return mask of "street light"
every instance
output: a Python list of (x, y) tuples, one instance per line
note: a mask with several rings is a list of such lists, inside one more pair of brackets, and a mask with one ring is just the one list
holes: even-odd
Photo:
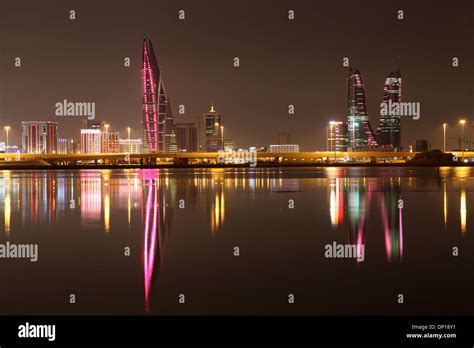
[(7, 149), (9, 146), (9, 134), (10, 126), (5, 126), (4, 128), (6, 132), (6, 142), (5, 153), (7, 153)]
[(105, 128), (106, 144), (106, 151), (104, 152), (109, 153), (109, 144), (108, 129), (110, 125), (109, 124), (105, 124), (104, 126)]
[(462, 154), (461, 159), (464, 164), (464, 150), (465, 146), (464, 145), (464, 126), (466, 122), (467, 121), (463, 119), (458, 122), (461, 124), (462, 133), (461, 137), (462, 143)]
[(447, 123), (443, 123), (443, 135), (444, 133), (443, 142), (443, 152), (446, 152), (446, 131)]
[(131, 147), (130, 134), (131, 128), (129, 127), (127, 127), (128, 137), (128, 152), (131, 153)]
[(331, 144), (334, 151), (334, 162), (336, 163), (337, 160), (336, 159), (337, 154), (336, 153), (337, 149), (336, 144), (336, 136), (334, 128), (334, 121), (331, 121), (330, 124), (330, 136), (332, 136), (332, 145), (330, 141), (330, 146), (331, 148)]
[(224, 126), (220, 126), (221, 132), (222, 146), (222, 150), (224, 150)]

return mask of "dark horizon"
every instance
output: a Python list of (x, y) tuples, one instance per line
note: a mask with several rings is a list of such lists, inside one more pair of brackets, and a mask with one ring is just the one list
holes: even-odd
[[(213, 103), (222, 115), (227, 137), (236, 140), (239, 147), (262, 146), (277, 142), (277, 133), (289, 131), (292, 143), (299, 143), (303, 152), (326, 148), (326, 127), (329, 120), (347, 120), (346, 68), (342, 64), (343, 57), (350, 57), (350, 66), (360, 69), (366, 83), (368, 112), (373, 128), (377, 126), (384, 81), (389, 72), (400, 69), (403, 82), (402, 101), (421, 102), (421, 117), (418, 121), (402, 119), (402, 145), (406, 148), (417, 139), (426, 139), (436, 148), (442, 148), (442, 122), (448, 122), (448, 148), (454, 148), (460, 135), (458, 121), (462, 116), (474, 122), (473, 77), (472, 3), (466, 0), (452, 7), (433, 7), (430, 2), (391, 1), (384, 3), (366, 1), (357, 5), (348, 1), (317, 3), (310, 1), (228, 1), (224, 3), (214, 0), (196, 1), (168, 1), (84, 1), (76, 3), (57, 1), (42, 3), (24, 1), (0, 5), (0, 40), (2, 47), (0, 58), (0, 140), (4, 139), (3, 125), (11, 125), (10, 144), (20, 145), (21, 121), (46, 120), (59, 122), (59, 136), (78, 139), (82, 118), (61, 118), (54, 115), (54, 103), (64, 100), (96, 102), (96, 119), (106, 121), (124, 136), (126, 127), (132, 127), (132, 138), (141, 137), (142, 108), (140, 74), (142, 37), (152, 39), (176, 123), (195, 121)], [(289, 9), (295, 9), (295, 20), (289, 21), (287, 17)], [(179, 104), (186, 105), (186, 116), (178, 114)], [(131, 57), (131, 68), (123, 67), (124, 57)], [(288, 115), (288, 104), (295, 104), (295, 115)], [(459, 67), (451, 67), (452, 57), (459, 57)], [(76, 10), (76, 20), (69, 20), (69, 9)], [(178, 20), (179, 9), (185, 10), (186, 20)], [(404, 10), (404, 20), (397, 20), (397, 9)], [(14, 57), (21, 57), (21, 68), (14, 67)], [(240, 68), (233, 67), (233, 57), (240, 57)], [(467, 126), (465, 136), (471, 134)]]

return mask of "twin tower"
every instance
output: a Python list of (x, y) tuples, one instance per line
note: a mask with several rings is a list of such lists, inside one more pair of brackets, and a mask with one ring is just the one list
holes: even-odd
[[(161, 73), (153, 48), (151, 40), (144, 38), (143, 42), (142, 63), (141, 73), (142, 77), (143, 105), (142, 133), (143, 139), (143, 149), (145, 153), (177, 152), (176, 129), (169, 99), (166, 94)], [(396, 149), (400, 148), (400, 116), (380, 116), (379, 124), (377, 128), (377, 134), (375, 134), (371, 126), (366, 105), (366, 96), (364, 80), (359, 70), (350, 68), (347, 77), (348, 99), (348, 118), (347, 122), (348, 132), (348, 145), (354, 149), (365, 149), (385, 147)], [(398, 70), (389, 75), (385, 81), (383, 97), (383, 103), (396, 102), (401, 103), (401, 76)]]
[[(377, 129), (377, 134), (375, 134), (371, 126), (366, 105), (366, 96), (364, 80), (358, 69), (349, 68), (347, 78), (348, 100), (348, 117), (347, 121), (348, 131), (348, 145), (355, 150), (360, 149), (386, 148), (397, 149), (401, 148), (400, 127), (400, 116), (388, 115), (381, 115)], [(382, 104), (397, 103), (401, 103), (401, 75), (399, 69), (395, 72), (391, 72), (385, 81)]]

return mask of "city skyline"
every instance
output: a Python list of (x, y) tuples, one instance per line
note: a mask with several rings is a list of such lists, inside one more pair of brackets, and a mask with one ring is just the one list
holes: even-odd
[[(295, 5), (295, 21), (290, 23), (283, 1), (265, 11), (265, 2), (254, 5), (246, 20), (251, 30), (243, 30), (229, 15), (230, 10), (210, 0), (206, 12), (222, 25), (224, 33), (202, 39), (198, 36), (207, 33), (205, 25), (191, 30), (206, 14), (191, 2), (184, 1), (177, 4), (150, 4), (150, 14), (137, 15), (144, 2), (129, 10), (122, 2), (113, 7), (108, 32), (93, 33), (81, 30), (86, 23), (93, 30), (99, 26), (98, 15), (104, 13), (107, 2), (94, 7), (93, 13), (88, 2), (77, 7), (78, 16), (67, 33), (57, 33), (65, 49), (52, 47), (51, 32), (57, 23), (68, 20), (67, 9), (59, 6), (21, 10), (27, 20), (25, 26), (16, 30), (3, 30), (1, 36), (6, 52), (0, 59), (0, 117), (2, 125), (10, 125), (10, 143), (20, 145), (20, 133), (16, 120), (41, 120), (59, 122), (59, 137), (77, 138), (81, 120), (54, 116), (54, 104), (65, 99), (77, 101), (91, 101), (97, 104), (97, 118), (111, 124), (114, 130), (126, 134), (126, 127), (131, 127), (132, 139), (141, 135), (140, 70), (139, 44), (144, 36), (154, 41), (161, 63), (176, 123), (196, 122), (212, 101), (225, 116), (226, 136), (237, 140), (241, 147), (262, 146), (274, 143), (275, 135), (282, 132), (290, 133), (294, 142), (308, 151), (326, 148), (325, 134), (328, 121), (346, 118), (344, 79), (347, 70), (342, 61), (345, 56), (363, 72), (367, 93), (367, 109), (373, 127), (378, 124), (383, 82), (389, 70), (397, 67), (404, 72), (404, 100), (421, 103), (421, 118), (417, 121), (402, 119), (402, 146), (414, 145), (416, 139), (427, 139), (436, 148), (443, 148), (442, 123), (448, 122), (448, 147), (454, 148), (460, 132), (458, 122), (460, 118), (472, 119), (472, 54), (468, 41), (469, 16), (463, 17), (460, 11), (431, 9), (419, 24), (421, 5), (403, 3), (406, 19), (397, 21), (394, 3), (380, 6), (378, 13), (369, 2), (359, 6), (374, 23), (361, 23), (354, 34), (330, 31), (322, 35), (317, 29), (327, 21), (321, 13), (326, 12), (336, 16), (341, 24), (349, 14), (352, 4), (341, 10), (327, 4), (321, 4), (321, 11), (304, 13), (309, 1)], [(249, 41), (249, 32), (265, 21), (282, 26), (283, 37), (264, 30), (266, 40), (262, 47), (272, 46), (272, 51), (267, 52), (258, 47), (261, 36)], [(383, 21), (399, 28), (396, 37), (391, 36), (392, 43), (375, 49), (375, 45), (386, 32), (372, 33), (370, 27)], [(35, 32), (36, 12), (51, 11), (53, 22), (48, 32)], [(36, 91), (25, 104), (17, 92), (26, 84)], [(366, 53), (352, 42), (356, 34), (363, 37), (368, 49)], [(111, 40), (98, 43), (106, 37), (112, 38), (120, 32), (124, 35), (124, 41)], [(179, 22), (178, 11), (181, 7), (188, 11), (185, 21)], [(16, 38), (27, 36), (31, 44), (25, 49)], [(20, 8), (14, 4), (9, 9), (9, 18), (19, 13)], [(128, 19), (123, 28), (118, 26), (117, 20), (126, 14)], [(245, 11), (245, 1), (232, 7), (233, 11)], [(15, 68), (13, 58), (22, 57), (22, 66)], [(278, 47), (284, 41), (288, 43), (286, 55)], [(446, 25), (436, 19), (457, 17)], [(41, 46), (34, 39), (37, 34), (45, 37)], [(233, 57), (240, 57), (240, 67), (233, 67)], [(452, 67), (452, 57), (459, 57), (459, 67)], [(124, 57), (130, 57), (130, 68), (123, 67)], [(179, 105), (187, 107), (184, 116), (177, 112)], [(290, 103), (296, 109), (293, 115), (287, 114)], [(1, 26), (12, 26), (11, 19), (6, 19)], [(74, 47), (77, 42), (81, 43), (81, 52)], [(311, 43), (307, 39), (314, 35), (317, 40)], [(445, 55), (435, 54), (442, 47)], [(282, 62), (286, 69), (277, 69)], [(463, 2), (467, 10), (471, 4)], [(66, 65), (57, 58), (68, 61)]]

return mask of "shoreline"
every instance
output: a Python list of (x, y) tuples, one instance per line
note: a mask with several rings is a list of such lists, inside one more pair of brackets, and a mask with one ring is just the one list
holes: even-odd
[(307, 168), (342, 167), (342, 168), (353, 167), (430, 167), (434, 168), (439, 167), (474, 167), (474, 164), (460, 164), (438, 165), (430, 163), (348, 163), (328, 164), (322, 163), (316, 164), (312, 163), (304, 164), (300, 163), (296, 164), (263, 164), (251, 167), (247, 164), (238, 165), (234, 164), (222, 164), (218, 165), (214, 164), (205, 165), (201, 164), (195, 165), (178, 165), (174, 164), (150, 165), (133, 164), (129, 165), (70, 165), (66, 166), (46, 165), (16, 165), (12, 163), (12, 165), (4, 165), (0, 164), (0, 170), (81, 170), (88, 169), (93, 170), (108, 169), (106, 170), (115, 169), (184, 169), (188, 168), (191, 169), (246, 168), (252, 169), (259, 168)]

